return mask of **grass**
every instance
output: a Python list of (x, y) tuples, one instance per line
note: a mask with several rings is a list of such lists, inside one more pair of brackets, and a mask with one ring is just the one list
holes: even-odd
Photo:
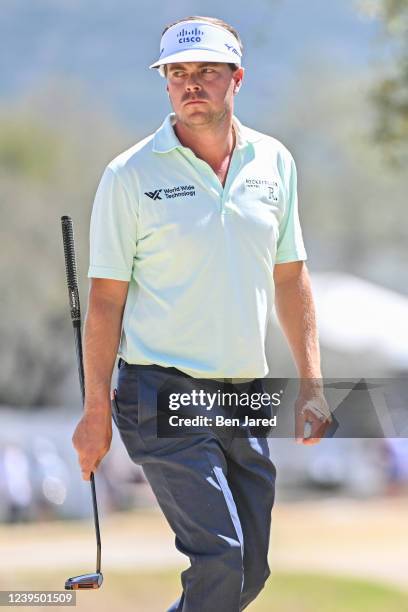
[[(280, 573), (274, 575), (268, 580), (267, 585), (258, 598), (247, 610), (251, 612), (408, 612), (408, 595), (393, 588), (376, 583), (363, 580), (329, 576), (318, 574)], [(116, 611), (125, 612), (163, 612), (178, 595), (180, 588), (179, 574), (176, 570), (120, 572), (108, 570), (105, 577), (105, 583), (99, 591), (77, 593), (77, 604), (75, 609), (85, 612), (96, 610), (100, 612)], [(42, 590), (60, 590), (68, 574), (59, 572), (30, 572), (13, 573), (8, 576), (4, 574), (0, 577), (0, 590), (21, 590), (25, 589)], [(48, 607), (43, 610), (61, 610), (61, 608)], [(220, 601), (220, 609), (224, 608)]]

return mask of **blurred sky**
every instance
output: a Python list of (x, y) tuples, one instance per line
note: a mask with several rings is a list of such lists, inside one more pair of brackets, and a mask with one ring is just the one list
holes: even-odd
[(359, 71), (373, 64), (379, 48), (375, 43), (378, 33), (378, 23), (362, 17), (357, 0), (313, 0), (309, 3), (298, 0), (239, 0), (223, 6), (216, 0), (197, 1), (121, 0), (115, 3), (105, 0), (37, 0), (34, 4), (22, 0), (3, 0), (0, 18), (0, 37), (4, 49), (0, 56), (0, 94), (7, 98), (20, 95), (54, 78), (68, 77), (82, 82), (91, 97), (109, 108), (130, 126), (143, 124), (147, 132), (157, 127), (163, 114), (168, 111), (168, 101), (160, 77), (146, 67), (156, 58), (163, 26), (179, 18), (195, 14), (217, 16), (229, 22), (239, 30), (245, 45), (244, 65), (247, 69), (246, 84), (240, 94), (238, 105), (240, 118), (262, 128), (262, 118), (273, 113), (274, 105), (283, 101), (285, 83), (304, 70), (304, 63), (327, 66), (329, 70), (341, 73)]

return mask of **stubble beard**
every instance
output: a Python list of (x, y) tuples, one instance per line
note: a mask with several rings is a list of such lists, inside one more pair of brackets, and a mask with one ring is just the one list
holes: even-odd
[(180, 115), (176, 114), (177, 121), (184, 125), (187, 128), (194, 131), (211, 128), (215, 129), (226, 120), (229, 110), (226, 106), (220, 111), (209, 110), (205, 112), (196, 113), (192, 116)]

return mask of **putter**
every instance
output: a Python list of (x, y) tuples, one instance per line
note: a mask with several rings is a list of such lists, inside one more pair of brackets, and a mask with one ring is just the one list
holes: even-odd
[[(83, 405), (85, 398), (85, 391), (83, 361), (82, 350), (81, 327), (81, 318), (76, 266), (73, 229), (72, 219), (68, 216), (62, 216), (61, 220), (66, 272), (68, 290), (72, 325), (74, 330), (76, 352), (77, 358), (79, 379)], [(94, 473), (91, 471), (90, 478), (92, 497), (94, 522), (96, 535), (97, 551), (96, 572), (68, 578), (65, 583), (65, 590), (90, 589), (98, 589), (102, 584), (103, 580), (103, 576), (101, 572), (101, 544), (96, 494), (94, 477)]]

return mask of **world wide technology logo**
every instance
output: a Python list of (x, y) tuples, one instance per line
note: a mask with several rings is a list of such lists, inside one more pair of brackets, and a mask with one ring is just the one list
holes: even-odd
[(179, 197), (192, 196), (196, 196), (195, 185), (180, 185), (178, 186), (155, 189), (156, 190), (144, 192), (146, 196), (153, 200), (162, 200), (163, 198), (168, 199)]

